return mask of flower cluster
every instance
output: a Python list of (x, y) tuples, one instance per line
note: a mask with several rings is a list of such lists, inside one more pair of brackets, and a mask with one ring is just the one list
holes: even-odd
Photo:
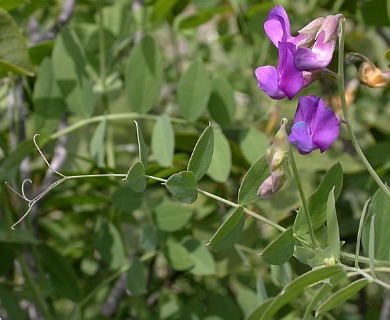
[(340, 14), (316, 19), (299, 31), (299, 35), (295, 37), (291, 35), (289, 18), (286, 12), (282, 6), (276, 6), (270, 12), (264, 25), (264, 29), (268, 37), (278, 49), (279, 55), (279, 63), (277, 68), (270, 66), (263, 66), (256, 69), (255, 74), (257, 78), (259, 87), (268, 95), (272, 98), (278, 100), (287, 97), (291, 99), (303, 88), (315, 81), (321, 74), (328, 71), (326, 68), (331, 61), (336, 44), (339, 19), (343, 17)]
[[(264, 25), (265, 32), (274, 45), (278, 48), (279, 60), (277, 68), (270, 66), (263, 66), (256, 69), (255, 74), (258, 81), (258, 86), (270, 97), (277, 100), (285, 98), (292, 99), (305, 87), (309, 85), (324, 73), (331, 73), (327, 68), (331, 61), (336, 44), (339, 21), (344, 17), (340, 14), (315, 19), (302, 29), (298, 31), (298, 35), (294, 37), (291, 33), (288, 15), (282, 6), (276, 6), (270, 12)], [(307, 154), (314, 150), (319, 149), (322, 153), (329, 148), (337, 138), (340, 130), (340, 119), (331, 109), (327, 108), (323, 100), (315, 96), (301, 96), (299, 101), (295, 116), (291, 134), (287, 137), (285, 127), (287, 121), (283, 122), (281, 128), (276, 135), (274, 144), (267, 149), (266, 158), (272, 175), (265, 180), (259, 189), (258, 196), (264, 198), (269, 197), (281, 188), (287, 178), (287, 163), (289, 143), (295, 144), (300, 154)]]

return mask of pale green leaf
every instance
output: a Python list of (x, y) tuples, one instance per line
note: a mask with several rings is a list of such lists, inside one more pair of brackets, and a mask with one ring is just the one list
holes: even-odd
[(191, 258), (195, 265), (190, 270), (191, 273), (195, 275), (204, 276), (215, 274), (216, 270), (215, 263), (213, 257), (206, 246), (205, 247), (202, 243), (195, 239), (187, 239), (183, 244), (188, 251)]
[(269, 146), (269, 138), (263, 133), (254, 127), (250, 126), (240, 132), (239, 139), (239, 145), (242, 152), (247, 161), (251, 163), (255, 162), (265, 151)]
[(238, 207), (224, 222), (219, 228), (208, 243), (207, 245), (214, 250), (220, 250), (227, 249), (233, 246), (240, 238), (244, 227), (245, 219), (244, 210), (242, 207)]
[(1, 31), (0, 42), (0, 68), (2, 75), (7, 75), (6, 72), (12, 72), (19, 75), (32, 76), (34, 75), (34, 70), (30, 61), (25, 40), (20, 32), (17, 25), (9, 13), (0, 7), (0, 27)]
[(154, 107), (158, 98), (163, 80), (162, 59), (160, 50), (152, 37), (147, 35), (133, 48), (127, 61), (125, 71), (125, 87), (132, 111), (133, 110), (140, 113), (146, 113)]
[(155, 124), (152, 132), (151, 145), (152, 152), (156, 160), (160, 165), (164, 167), (168, 166), (172, 166), (173, 160), (175, 140), (173, 129), (171, 124), (170, 119), (167, 115), (163, 114), (164, 115), (159, 116)]
[(213, 129), (210, 124), (204, 131), (198, 140), (191, 155), (188, 165), (187, 170), (193, 172), (195, 176), (198, 182), (206, 173), (211, 163), (213, 154), (214, 144), (214, 134)]
[(96, 127), (91, 139), (89, 147), (89, 152), (93, 160), (94, 159), (95, 160), (98, 167), (104, 167), (105, 145), (106, 123), (106, 119), (104, 118)]
[(181, 244), (170, 238), (167, 242), (164, 251), (165, 256), (173, 269), (178, 271), (182, 271), (187, 270), (194, 266), (194, 263), (187, 249)]
[(230, 146), (228, 141), (222, 132), (216, 131), (214, 134), (214, 149), (212, 158), (210, 166), (207, 173), (214, 181), (222, 183), (226, 182), (230, 174), (231, 169), (232, 165), (232, 156)]
[(169, 232), (173, 232), (181, 229), (187, 225), (190, 220), (192, 216), (192, 212), (189, 208), (182, 205), (178, 203), (171, 202), (171, 201), (166, 200), (154, 208), (154, 215), (157, 227), (161, 230)]
[(95, 98), (92, 87), (92, 84), (86, 71), (87, 60), (85, 54), (84, 49), (76, 33), (69, 28), (63, 28), (55, 43), (52, 55), (52, 66), (54, 77), (69, 109), (76, 115), (86, 118), (91, 116), (93, 112), (95, 104)]
[(285, 263), (290, 260), (293, 255), (294, 251), (294, 244), (293, 231), (291, 227), (286, 230), (267, 246), (261, 254), (262, 257), (267, 263), (275, 265), (281, 265)]
[(375, 265), (375, 220), (376, 214), (371, 215), (370, 224), (369, 243), (368, 255), (369, 259), (369, 265), (371, 273), (371, 275), (375, 278), (376, 278)]
[(165, 185), (168, 190), (174, 197), (180, 201), (188, 204), (192, 203), (197, 200), (198, 195), (197, 182), (194, 173), (190, 171), (183, 171), (170, 176)]
[(201, 61), (195, 60), (189, 67), (180, 79), (178, 86), (178, 101), (180, 110), (185, 119), (192, 121), (197, 120), (204, 112), (207, 106), (211, 90), (210, 82), (208, 73)]

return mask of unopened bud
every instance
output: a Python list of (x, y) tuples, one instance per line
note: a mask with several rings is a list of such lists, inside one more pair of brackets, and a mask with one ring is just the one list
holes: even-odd
[(269, 162), (270, 167), (270, 171), (273, 172), (277, 170), (288, 158), (288, 154), (290, 146), (290, 141), (289, 143), (288, 135), (286, 129), (286, 127), (288, 120), (284, 117), (281, 122), (281, 126), (277, 133), (276, 133), (274, 141), (272, 145), (272, 160), (270, 164)]
[(280, 168), (280, 169), (276, 171), (271, 173), (271, 174), (262, 184), (259, 188), (257, 194), (260, 198), (268, 198), (280, 190), (284, 184), (287, 180), (288, 176), (288, 168), (287, 163)]

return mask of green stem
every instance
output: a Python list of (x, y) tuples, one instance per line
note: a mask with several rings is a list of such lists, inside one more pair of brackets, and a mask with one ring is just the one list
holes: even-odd
[(20, 265), (24, 275), (27, 282), (30, 287), (34, 297), (39, 307), (45, 318), (46, 319), (54, 319), (54, 318), (50, 313), (45, 302), (42, 298), (38, 288), (35, 283), (26, 264), (25, 260), (22, 254), (18, 251), (17, 252), (17, 258), (20, 263)]
[[(159, 117), (156, 115), (147, 114), (129, 113), (119, 113), (115, 114), (112, 114), (95, 116), (90, 118), (84, 119), (75, 123), (60, 131), (56, 132), (49, 136), (49, 141), (55, 140), (80, 128), (89, 124), (100, 122), (104, 120), (109, 121), (137, 119), (155, 120)], [(170, 119), (173, 123), (182, 124), (188, 124), (188, 121), (178, 118), (172, 118)]]
[(390, 192), (386, 185), (382, 181), (376, 172), (372, 167), (365, 156), (358, 142), (354, 132), (350, 118), (345, 95), (344, 80), (344, 53), (345, 31), (345, 19), (341, 19), (340, 22), (339, 50), (338, 65), (338, 86), (341, 103), (343, 112), (344, 120), (345, 120), (347, 129), (351, 138), (351, 141), (357, 153), (367, 170), (375, 181), (379, 187), (390, 200)]
[(293, 152), (291, 147), (289, 150), (289, 161), (298, 189), (303, 205), (303, 207), (307, 222), (309, 231), (309, 233), (313, 247), (316, 247), (316, 241), (313, 228), (311, 219), (306, 198), (300, 178), (299, 174), (294, 157)]

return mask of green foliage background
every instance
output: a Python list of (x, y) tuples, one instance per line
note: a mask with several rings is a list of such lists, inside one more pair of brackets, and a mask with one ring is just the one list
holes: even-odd
[[(69, 1), (0, 1), (0, 66), (2, 79), (0, 89), (0, 257), (0, 317), (10, 319), (184, 319), (230, 320), (267, 318), (266, 308), (279, 296), (275, 319), (314, 319), (314, 310), (323, 312), (319, 319), (379, 319), (384, 297), (382, 288), (363, 279), (350, 284), (345, 271), (335, 265), (325, 272), (307, 271), (328, 253), (319, 251), (305, 260), (293, 258), (285, 252), (295, 252), (293, 233), (307, 235), (298, 192), (292, 178), (274, 197), (259, 200), (240, 186), (251, 164), (257, 163), (245, 180), (250, 190), (268, 176), (262, 155), (271, 142), (282, 117), (293, 118), (298, 100), (273, 101), (257, 88), (254, 71), (257, 66), (277, 64), (277, 52), (264, 33), (263, 24), (270, 9), (280, 3), (288, 11), (294, 32), (319, 16), (341, 13), (346, 17), (346, 51), (363, 53), (385, 71), (388, 63), (383, 55), (390, 43), (389, 21), (390, 1), (381, 0), (359, 1), (294, 0), (288, 1), (232, 0), (78, 0), (69, 19), (61, 25), (60, 13)], [(375, 259), (383, 261), (378, 267), (389, 268), (389, 200), (381, 193), (354, 153), (346, 129), (342, 128), (339, 139), (327, 152), (295, 157), (311, 210), (318, 212), (316, 238), (325, 240), (335, 199), (338, 222), (333, 221), (341, 232), (328, 237), (345, 241), (342, 251), (354, 254), (361, 213), (367, 199), (373, 196), (368, 215), (376, 214)], [(389, 91), (358, 86), (350, 110), (359, 141), (369, 160), (384, 181), (389, 181), (390, 120)], [(4, 182), (18, 190), (25, 179), (33, 181), (25, 184), (26, 196), (31, 199), (60, 177), (48, 168), (34, 146), (32, 137), (38, 133), (37, 142), (53, 167), (66, 176), (118, 174), (123, 176), (69, 179), (48, 193), (14, 231), (10, 228), (28, 209), (26, 202), (13, 194)], [(303, 91), (301, 95), (319, 95), (335, 110), (339, 110), (336, 79), (324, 77)], [(287, 230), (284, 234), (248, 214), (241, 206), (233, 207), (197, 192), (197, 188), (246, 207)], [(348, 301), (339, 306), (332, 301), (317, 309), (335, 289), (347, 288)], [(370, 219), (363, 227), (363, 255), (369, 255)], [(356, 68), (346, 66), (347, 85), (356, 78)], [(336, 286), (308, 286), (329, 277)], [(337, 72), (337, 55), (329, 68)], [(309, 278), (291, 282), (303, 273)], [(312, 197), (321, 180), (325, 181)], [(147, 179), (147, 175), (162, 179)]]

